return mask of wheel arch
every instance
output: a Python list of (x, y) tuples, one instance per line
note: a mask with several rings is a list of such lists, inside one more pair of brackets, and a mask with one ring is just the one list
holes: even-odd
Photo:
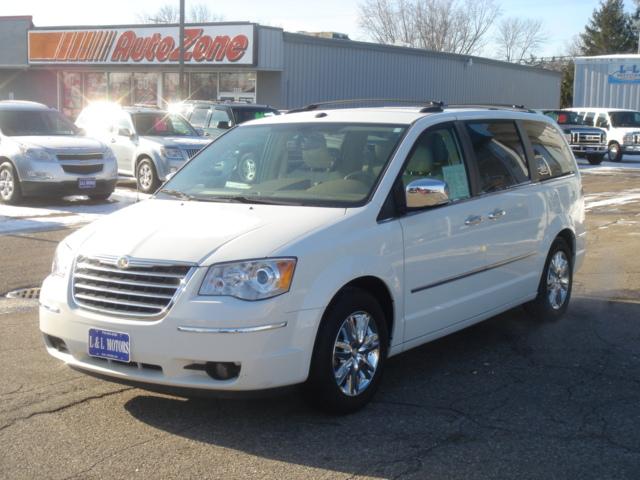
[(566, 242), (569, 247), (572, 258), (572, 263), (576, 262), (575, 261), (576, 249), (576, 238), (574, 233), (570, 228), (565, 228), (558, 233), (555, 238), (562, 238)]
[(394, 310), (394, 301), (390, 290), (384, 281), (378, 277), (370, 275), (366, 275), (354, 279), (345, 284), (336, 292), (325, 310), (326, 312), (336, 302), (338, 298), (351, 288), (356, 288), (371, 294), (379, 303), (385, 315), (385, 320), (387, 328), (389, 340), (389, 347), (391, 346), (393, 334), (393, 329), (395, 325)]
[(23, 181), (20, 177), (20, 173), (15, 162), (10, 158), (6, 156), (0, 155), (0, 164), (7, 162), (11, 164), (14, 170), (15, 171), (19, 181)]

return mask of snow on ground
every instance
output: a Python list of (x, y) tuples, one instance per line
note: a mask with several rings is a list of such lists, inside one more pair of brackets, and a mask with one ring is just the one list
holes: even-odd
[(603, 174), (610, 175), (614, 173), (626, 170), (640, 170), (640, 156), (624, 156), (622, 162), (614, 162), (604, 161), (599, 165), (590, 165), (586, 159), (577, 159), (580, 170), (582, 174)]
[[(107, 201), (99, 202), (93, 201), (81, 196), (75, 196), (54, 200), (29, 200), (22, 206), (13, 206), (0, 204), (0, 235), (14, 233), (55, 230), (81, 224), (89, 223), (99, 218), (136, 202), (138, 194), (134, 191), (118, 188)], [(142, 200), (149, 197), (141, 193), (138, 198)]]

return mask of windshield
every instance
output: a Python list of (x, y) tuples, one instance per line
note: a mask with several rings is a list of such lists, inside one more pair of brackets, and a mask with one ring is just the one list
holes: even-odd
[(155, 112), (151, 113), (138, 113), (132, 114), (132, 118), (134, 125), (137, 134), (143, 136), (197, 136), (197, 132), (193, 128), (182, 116), (175, 114), (171, 114), (163, 112)]
[(543, 113), (547, 116), (551, 118), (561, 125), (586, 125), (582, 118), (578, 114), (577, 112), (567, 111), (544, 111)]
[(193, 200), (330, 206), (345, 207), (363, 203), (370, 195), (387, 162), (407, 127), (395, 125), (357, 124), (292, 124), (244, 126), (231, 130), (217, 139), (178, 172), (159, 193), (159, 197), (189, 198)]
[(244, 107), (242, 108), (232, 108), (235, 118), (238, 124), (246, 122), (251, 120), (278, 115), (279, 113), (278, 111), (270, 108), (252, 107)]
[(54, 110), (0, 110), (0, 130), (4, 135), (11, 136), (37, 136), (60, 135), (76, 135), (77, 131), (76, 127), (60, 113)]
[(614, 127), (640, 127), (640, 112), (626, 111), (622, 111), (618, 112), (610, 112), (609, 114), (611, 122)]

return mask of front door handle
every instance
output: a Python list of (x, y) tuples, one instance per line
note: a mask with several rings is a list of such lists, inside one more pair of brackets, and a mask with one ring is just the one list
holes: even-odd
[(506, 211), (502, 209), (496, 209), (488, 215), (488, 219), (493, 220), (495, 220), (506, 215)]
[(472, 226), (480, 224), (483, 220), (481, 216), (475, 215), (470, 215), (465, 221), (465, 225), (470, 226)]

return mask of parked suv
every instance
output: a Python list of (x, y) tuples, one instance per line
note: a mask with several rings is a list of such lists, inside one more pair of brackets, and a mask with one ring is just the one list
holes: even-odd
[[(584, 206), (579, 171), (564, 135), (548, 116), (496, 108), (450, 108), (434, 103), (415, 107), (331, 109), (316, 104), (302, 111), (242, 124), (222, 136), (182, 168), (151, 199), (116, 212), (68, 236), (57, 248), (52, 272), (41, 289), (40, 327), (49, 353), (77, 369), (155, 390), (247, 391), (302, 384), (308, 399), (324, 409), (350, 413), (366, 404), (377, 389), (387, 358), (525, 303), (538, 321), (560, 318), (568, 308), (574, 271), (581, 265), (585, 250)], [(258, 169), (254, 183), (241, 183), (231, 175), (241, 146), (249, 141), (257, 143)]]
[(0, 101), (0, 202), (15, 204), (20, 203), (23, 197), (65, 196), (74, 194), (87, 195), (91, 198), (103, 200), (108, 198), (114, 190), (117, 177), (116, 161), (111, 150), (104, 143), (84, 137), (80, 131), (58, 111), (39, 103), (23, 101)]
[(88, 135), (94, 136), (110, 145), (116, 155), (119, 174), (135, 176), (140, 192), (153, 193), (162, 181), (181, 167), (183, 163), (195, 155), (211, 141), (202, 137), (183, 116), (151, 107), (121, 107), (115, 104), (96, 103), (85, 108), (77, 118), (76, 125), (86, 131)]
[(597, 165), (601, 163), (607, 152), (606, 132), (603, 129), (587, 126), (582, 118), (576, 112), (561, 110), (545, 110), (541, 112), (556, 121), (561, 129), (564, 133), (570, 146), (576, 157), (586, 157), (590, 164)]
[(193, 126), (203, 129), (206, 134), (212, 137), (217, 137), (225, 131), (234, 126), (248, 121), (281, 114), (278, 110), (267, 105), (263, 105), (244, 103), (225, 102), (201, 101), (185, 101), (180, 104), (179, 108), (180, 112), (190, 121)]
[(581, 117), (586, 125), (598, 127), (605, 129), (607, 133), (608, 153), (608, 160), (618, 162), (622, 161), (623, 155), (640, 155), (640, 112), (631, 110), (619, 109), (597, 108), (572, 108), (566, 110), (577, 112)]

